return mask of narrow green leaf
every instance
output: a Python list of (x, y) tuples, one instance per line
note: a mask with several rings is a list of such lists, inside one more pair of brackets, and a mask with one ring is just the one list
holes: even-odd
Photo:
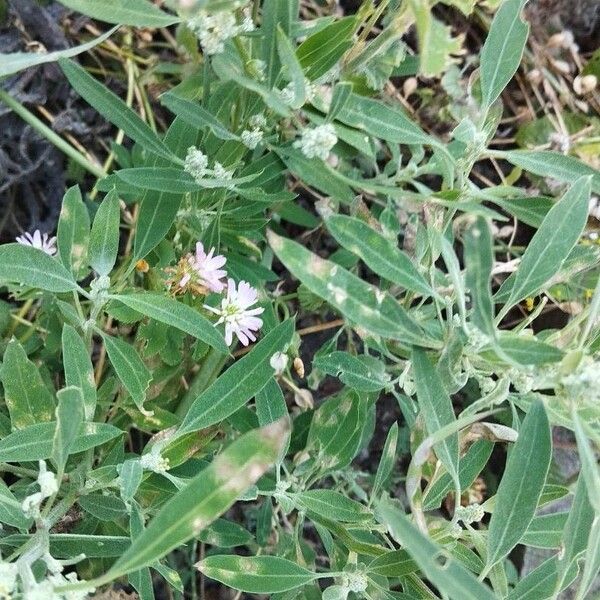
[(202, 131), (209, 128), (216, 137), (222, 140), (239, 140), (238, 136), (230, 132), (214, 115), (204, 108), (199, 103), (181, 97), (170, 92), (161, 96), (161, 103), (169, 109), (174, 114), (180, 117), (185, 122)]
[(66, 323), (63, 328), (62, 337), (62, 343), (63, 361), (66, 385), (75, 387), (80, 389), (82, 394), (84, 409), (84, 415), (86, 420), (93, 420), (97, 399), (97, 395), (93, 367), (88, 351), (83, 340), (73, 327)]
[(551, 598), (556, 581), (557, 573), (557, 558), (554, 556), (545, 561), (540, 565), (521, 579), (508, 595), (506, 600), (545, 600)]
[(108, 88), (93, 78), (81, 67), (71, 60), (61, 59), (59, 63), (69, 82), (76, 91), (107, 120), (123, 130), (125, 134), (145, 149), (171, 161), (176, 160), (172, 153), (145, 122), (117, 96), (111, 92)]
[(12, 427), (18, 429), (44, 421), (50, 421), (54, 418), (55, 401), (52, 393), (45, 384), (35, 364), (29, 360), (23, 348), (14, 338), (8, 344), (4, 353), (0, 376), (4, 389), (4, 399), (9, 412)]
[(378, 391), (389, 385), (390, 377), (386, 372), (384, 364), (374, 357), (364, 355), (358, 357), (342, 351), (335, 351), (328, 354), (320, 354), (313, 360), (313, 367), (339, 378), (345, 384), (354, 389), (362, 391)]
[(382, 451), (380, 460), (371, 492), (371, 499), (377, 498), (383, 490), (394, 468), (396, 461), (396, 454), (399, 428), (397, 422), (394, 422), (388, 432), (384, 446)]
[(135, 458), (126, 460), (118, 469), (119, 475), (119, 486), (122, 500), (126, 503), (129, 503), (134, 497), (142, 481), (143, 475), (143, 469), (140, 460)]
[[(520, 335), (512, 332), (501, 332), (497, 345), (502, 351), (506, 355), (521, 365), (537, 365), (550, 363), (560, 361), (564, 356), (564, 352), (560, 349), (540, 341), (533, 336)], [(487, 347), (480, 349), (483, 357), (487, 351)]]
[(482, 217), (478, 217), (475, 223), (464, 234), (464, 257), (466, 268), (466, 286), (470, 290), (472, 306), (471, 319), (474, 325), (483, 333), (493, 338), (496, 334), (496, 328), (494, 324), (494, 309), (491, 288), (491, 273), (494, 261), (491, 232), (486, 219)]
[(299, 4), (299, 0), (265, 0), (262, 4), (262, 24), (261, 28), (262, 38), (262, 59), (266, 65), (266, 80), (269, 86), (274, 85), (280, 73), (281, 64), (277, 50), (277, 37), (276, 32), (280, 27), (286, 35), (289, 36), (292, 28), (292, 24), (298, 20)]
[(270, 363), (271, 357), (277, 352), (282, 352), (290, 342), (294, 331), (294, 324), (292, 320), (287, 320), (276, 327), (257, 343), (249, 353), (237, 361), (210, 386), (198, 396), (190, 408), (178, 432), (178, 436), (198, 430), (220, 422), (245, 405), (247, 401), (258, 393), (274, 375), (274, 370)]
[(532, 520), (520, 541), (524, 545), (539, 548), (559, 548), (563, 542), (562, 533), (570, 512), (558, 512), (535, 516)]
[(127, 513), (127, 508), (124, 502), (119, 498), (113, 495), (98, 493), (90, 493), (79, 498), (78, 503), (80, 507), (98, 520), (107, 522), (116, 521), (122, 517)]
[(276, 32), (277, 42), (277, 48), (280, 60), (283, 66), (286, 79), (290, 80), (292, 84), (294, 93), (294, 97), (290, 106), (295, 109), (301, 108), (304, 104), (306, 100), (305, 77), (302, 66), (297, 58), (294, 47), (282, 28), (279, 25)]
[(512, 286), (510, 297), (505, 307), (504, 312), (521, 300), (536, 293), (557, 273), (582, 234), (587, 220), (590, 189), (590, 177), (584, 177), (577, 180), (557, 203), (551, 209), (528, 245), (518, 269), (504, 283), (499, 290), (501, 294), (502, 288)]
[(393, 339), (409, 344), (436, 346), (437, 342), (430, 339), (421, 328), (392, 296), (366, 283), (345, 269), (329, 261), (322, 259), (299, 244), (268, 231), (267, 236), (273, 251), (288, 270), (312, 291), (337, 309), (355, 326), (361, 327), (372, 334), (388, 339)]
[[(14, 432), (0, 440), (0, 462), (17, 462), (44, 460), (52, 457), (53, 443), (56, 427), (56, 422), (46, 422), (35, 424)], [(84, 451), (107, 442), (123, 434), (121, 430), (109, 424), (103, 423), (88, 423), (83, 424), (71, 447), (72, 454)]]
[(406, 550), (392, 550), (376, 558), (367, 565), (368, 572), (386, 577), (402, 577), (413, 573), (419, 569), (419, 567)]
[(580, 581), (578, 585), (577, 595), (575, 600), (585, 600), (589, 598), (588, 594), (593, 585), (600, 571), (600, 517), (596, 514), (590, 530), (587, 547), (584, 556), (584, 566)]
[(63, 50), (52, 52), (22, 52), (2, 54), (2, 62), (0, 65), (0, 78), (13, 74), (30, 67), (47, 63), (54, 62), (61, 58), (66, 58), (73, 57), (89, 50), (100, 44), (110, 37), (119, 27), (114, 27), (100, 36), (84, 44)]
[(61, 262), (77, 279), (85, 274), (85, 268), (87, 264), (90, 229), (90, 220), (88, 211), (84, 203), (78, 186), (73, 186), (64, 194), (58, 226), (57, 239), (57, 245)]
[(250, 593), (263, 594), (271, 594), (284, 592), (305, 585), (318, 578), (318, 575), (291, 561), (275, 556), (249, 556), (213, 555), (199, 562), (196, 566), (205, 576), (218, 581), (235, 589)]
[(252, 534), (238, 523), (224, 519), (217, 519), (202, 530), (198, 537), (199, 540), (205, 543), (222, 548), (231, 548), (251, 544), (254, 540)]
[(142, 414), (147, 415), (152, 414), (145, 410), (143, 406), (146, 396), (146, 392), (150, 383), (152, 376), (137, 352), (134, 347), (120, 339), (102, 333), (102, 337), (107, 353), (109, 359), (117, 375), (125, 388), (131, 396), (134, 402)]
[(299, 507), (308, 512), (313, 512), (332, 520), (337, 521), (351, 523), (357, 523), (366, 521), (372, 519), (372, 513), (362, 504), (334, 490), (328, 489), (317, 489), (301, 492), (294, 495), (294, 499)]
[(347, 104), (350, 99), (353, 89), (353, 83), (341, 81), (336, 84), (334, 88), (330, 105), (327, 112), (327, 121), (334, 121), (342, 110)]
[(521, 15), (526, 0), (504, 0), (500, 6), (492, 22), (488, 36), (481, 52), (480, 67), (482, 102), (486, 108), (491, 106), (511, 80), (519, 67), (529, 32), (529, 25), (523, 21)]
[(58, 0), (66, 7), (101, 21), (123, 25), (130, 25), (138, 27), (166, 27), (182, 20), (175, 15), (171, 15), (159, 9), (148, 0)]
[[(415, 348), (412, 354), (412, 365), (417, 391), (417, 397), (428, 435), (433, 435), (443, 427), (453, 423), (456, 419), (450, 398), (437, 372), (423, 350)], [(436, 455), (454, 481), (458, 482), (459, 461), (458, 434), (454, 433), (434, 445)]]
[(0, 479), (0, 523), (27, 530), (31, 524), (31, 519), (24, 516), (22, 508), (22, 503), (18, 501), (4, 481)]
[(378, 511), (382, 520), (387, 526), (392, 535), (412, 557), (429, 580), (441, 591), (453, 600), (496, 600), (496, 595), (485, 585), (476, 579), (472, 573), (455, 560), (444, 555), (441, 547), (420, 532), (388, 499), (378, 505)]
[(56, 427), (53, 441), (52, 458), (60, 474), (63, 470), (76, 438), (81, 428), (84, 418), (83, 396), (81, 390), (76, 387), (67, 387), (57, 392), (58, 404), (56, 411)]
[(432, 296), (434, 292), (407, 255), (382, 235), (364, 222), (355, 218), (337, 214), (327, 218), (326, 223), (328, 229), (338, 243), (358, 256), (376, 273), (382, 277), (404, 288), (426, 296)]
[(582, 177), (592, 176), (591, 186), (594, 193), (600, 193), (600, 171), (573, 157), (550, 151), (539, 151), (515, 150), (504, 152), (500, 156), (513, 164), (539, 176), (546, 177), (550, 176), (555, 179), (573, 184)]
[(537, 401), (531, 407), (520, 429), (518, 438), (509, 455), (504, 473), (498, 488), (495, 506), (490, 523), (487, 547), (487, 568), (489, 569), (508, 554), (517, 544), (529, 526), (535, 513), (544, 485), (550, 464), (552, 449), (550, 426), (543, 404)]
[(287, 420), (280, 420), (262, 429), (250, 431), (236, 440), (214, 459), (212, 463), (192, 479), (165, 504), (123, 555), (102, 579), (106, 582), (151, 564), (199, 533), (232, 505), (241, 494), (259, 479), (275, 460), (288, 435)]
[(213, 324), (195, 309), (174, 299), (158, 293), (143, 292), (114, 295), (110, 297), (119, 301), (142, 314), (177, 328), (205, 342), (222, 353), (228, 353), (228, 348), (223, 337)]
[(339, 20), (311, 35), (298, 47), (296, 54), (307, 78), (312, 81), (317, 79), (323, 75), (336, 64), (343, 55), (353, 44), (353, 33), (356, 26), (356, 18), (352, 15)]
[(96, 213), (90, 234), (89, 253), (89, 263), (99, 276), (108, 275), (114, 266), (117, 258), (119, 239), (120, 206), (118, 196), (115, 189), (107, 194), (101, 203)]
[[(107, 558), (120, 556), (130, 543), (129, 537), (122, 536), (70, 534), (60, 534), (50, 533), (49, 538), (51, 555), (56, 558), (69, 559), (84, 552), (87, 558)], [(8, 548), (16, 548), (21, 546), (31, 539), (31, 535), (14, 534), (1, 539), (0, 546)]]
[(592, 444), (585, 432), (580, 418), (576, 410), (572, 410), (573, 429), (575, 433), (581, 466), (581, 473), (584, 479), (589, 501), (596, 515), (600, 515), (600, 471)]
[(77, 290), (77, 285), (69, 271), (58, 261), (39, 249), (15, 243), (0, 245), (0, 281), (20, 284), (26, 286), (59, 293)]
[(268, 380), (264, 387), (256, 394), (255, 402), (258, 421), (260, 426), (264, 426), (279, 419), (288, 414), (286, 402), (281, 388), (274, 378)]

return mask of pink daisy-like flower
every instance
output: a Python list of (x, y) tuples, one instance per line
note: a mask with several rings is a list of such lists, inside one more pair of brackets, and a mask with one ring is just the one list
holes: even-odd
[(50, 256), (55, 256), (57, 252), (56, 241), (56, 237), (50, 237), (47, 233), (41, 234), (40, 230), (35, 230), (33, 234), (26, 232), (24, 235), (16, 237), (16, 240), (19, 244), (33, 247), (43, 251)]
[(252, 341), (256, 340), (254, 333), (262, 327), (264, 321), (256, 316), (265, 310), (261, 307), (250, 309), (257, 301), (259, 292), (248, 283), (242, 280), (236, 288), (234, 280), (230, 278), (227, 285), (227, 296), (222, 300), (220, 309), (204, 305), (205, 308), (220, 316), (216, 324), (225, 323), (225, 339), (227, 344), (231, 345), (234, 333), (242, 344), (246, 346)]
[[(207, 255), (201, 242), (197, 242), (195, 255), (189, 256), (189, 262), (198, 278), (197, 284), (203, 285), (211, 291), (218, 293), (222, 292), (225, 287), (224, 282), (220, 280), (227, 275), (226, 271), (220, 268), (226, 264), (226, 258), (221, 255), (214, 255), (215, 248), (211, 248)], [(183, 287), (188, 283), (192, 276), (188, 272), (182, 279), (179, 286)]]

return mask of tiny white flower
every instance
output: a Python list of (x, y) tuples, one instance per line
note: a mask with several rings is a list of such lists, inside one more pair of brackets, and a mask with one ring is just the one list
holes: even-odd
[(167, 472), (170, 467), (169, 459), (162, 457), (160, 446), (153, 446), (151, 451), (141, 456), (140, 463), (143, 469), (162, 474)]
[(25, 497), (22, 503), (21, 508), (26, 517), (31, 518), (37, 518), (40, 514), (40, 507), (43, 500), (42, 492), (36, 492), (26, 497)]
[(258, 301), (258, 291), (245, 281), (240, 282), (236, 289), (234, 279), (228, 279), (227, 294), (223, 299), (219, 309), (205, 305), (207, 309), (220, 316), (216, 324), (225, 323), (225, 339), (227, 344), (231, 345), (234, 333), (242, 344), (246, 346), (252, 341), (256, 340), (254, 333), (262, 327), (263, 322), (257, 315), (261, 314), (265, 309), (260, 307), (253, 309), (249, 308)]
[(255, 149), (262, 140), (264, 135), (262, 130), (258, 128), (254, 128), (253, 130), (246, 130), (242, 131), (241, 135), (241, 139), (242, 143), (250, 149)]
[(308, 128), (303, 131), (301, 138), (294, 143), (294, 147), (300, 148), (303, 154), (308, 158), (312, 158), (317, 157), (323, 160), (327, 160), (331, 150), (338, 141), (333, 124), (328, 123), (312, 128)]
[(457, 520), (463, 521), (466, 524), (470, 524), (474, 522), (478, 522), (482, 520), (485, 514), (484, 508), (477, 503), (473, 503), (465, 507), (466, 506), (462, 506), (457, 509), (456, 516)]
[(267, 121), (265, 116), (261, 113), (251, 116), (248, 122), (251, 127), (254, 128), (264, 129), (267, 125)]
[(244, 17), (241, 24), (237, 24), (235, 16), (232, 11), (220, 11), (213, 14), (209, 14), (204, 10), (200, 10), (196, 16), (187, 22), (188, 26), (195, 34), (198, 38), (203, 51), (210, 56), (224, 52), (224, 43), (228, 40), (242, 33), (246, 33), (254, 30), (254, 25), (250, 13), (244, 13)]
[(208, 157), (200, 150), (194, 146), (188, 148), (183, 169), (187, 172), (197, 181), (201, 180), (206, 175), (208, 164)]
[(41, 490), (42, 496), (47, 499), (58, 491), (59, 487), (54, 473), (47, 470), (45, 461), (41, 460), (39, 462), (39, 472), (37, 480)]
[(37, 228), (32, 235), (27, 231), (24, 235), (16, 237), (16, 240), (19, 244), (33, 247), (37, 249), (41, 250), (50, 256), (55, 256), (57, 252), (56, 243), (56, 237), (51, 237), (46, 233), (42, 234)]
[(8, 600), (12, 597), (12, 593), (15, 587), (18, 568), (16, 563), (9, 563), (1, 561), (0, 564), (0, 600)]
[(281, 352), (277, 352), (271, 356), (270, 361), (270, 366), (275, 370), (275, 374), (279, 376), (284, 372), (287, 366), (288, 362), (288, 357), (286, 353)]
[(214, 163), (213, 173), (216, 179), (221, 179), (228, 180), (232, 179), (233, 175), (233, 171), (225, 169), (225, 168), (219, 161)]

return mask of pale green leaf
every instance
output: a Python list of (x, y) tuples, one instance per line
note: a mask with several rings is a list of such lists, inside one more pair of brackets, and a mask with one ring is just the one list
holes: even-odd
[(58, 225), (57, 244), (60, 259), (63, 265), (72, 272), (76, 279), (84, 275), (87, 263), (90, 228), (90, 220), (88, 211), (84, 203), (78, 186), (73, 186), (67, 190), (64, 196)]
[(113, 190), (107, 194), (101, 203), (96, 213), (90, 233), (89, 250), (88, 260), (90, 265), (98, 275), (108, 275), (114, 266), (117, 258), (119, 239), (120, 205), (117, 192)]
[(84, 413), (83, 396), (81, 390), (76, 387), (67, 387), (57, 392), (58, 405), (56, 411), (56, 427), (53, 441), (52, 458), (60, 474), (63, 470), (76, 438), (81, 428), (84, 418)]

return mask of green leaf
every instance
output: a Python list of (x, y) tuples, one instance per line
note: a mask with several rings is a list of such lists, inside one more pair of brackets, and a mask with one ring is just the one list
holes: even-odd
[[(57, 534), (51, 533), (49, 537), (50, 545), (50, 551), (53, 557), (57, 558), (70, 559), (82, 553), (88, 558), (107, 558), (120, 556), (130, 543), (129, 537), (122, 536), (69, 534)], [(0, 545), (8, 548), (21, 546), (31, 539), (30, 535), (14, 534), (1, 539)]]
[(4, 389), (4, 399), (9, 412), (12, 428), (20, 429), (44, 421), (50, 421), (54, 418), (55, 401), (52, 393), (45, 384), (35, 364), (29, 360), (23, 348), (14, 338), (7, 345), (4, 354), (0, 376)]
[(61, 58), (67, 58), (72, 57), (89, 50), (108, 39), (119, 27), (114, 27), (100, 36), (84, 44), (63, 50), (52, 52), (21, 52), (5, 54), (1, 54), (2, 60), (0, 67), (0, 78), (13, 74), (30, 67), (47, 63), (54, 62)]
[[(564, 356), (564, 352), (559, 349), (542, 342), (532, 336), (520, 335), (510, 332), (502, 332), (497, 342), (498, 346), (504, 354), (508, 356), (516, 362), (522, 365), (538, 365), (561, 361)], [(482, 348), (481, 352), (484, 353), (487, 348)]]
[(163, 12), (147, 0), (58, 0), (66, 7), (101, 21), (123, 25), (129, 25), (137, 27), (165, 27), (181, 21), (179, 17)]
[(370, 520), (373, 514), (363, 505), (356, 501), (349, 498), (345, 495), (330, 489), (316, 489), (302, 492), (294, 495), (293, 497), (297, 504), (302, 510), (315, 513), (324, 517), (335, 521), (351, 523), (358, 523)]
[(238, 136), (232, 133), (212, 114), (198, 103), (181, 97), (170, 92), (161, 96), (161, 103), (169, 109), (174, 114), (180, 117), (185, 122), (202, 131), (209, 128), (216, 137), (222, 140), (239, 140)]
[(534, 516), (544, 485), (550, 464), (552, 447), (550, 427), (543, 403), (537, 402), (532, 405), (521, 426), (518, 438), (508, 457), (506, 467), (498, 488), (494, 511), (490, 522), (487, 549), (487, 570), (505, 557), (516, 545), (527, 530)]
[(598, 466), (594, 449), (591, 441), (586, 434), (580, 418), (576, 410), (572, 410), (573, 430), (575, 433), (581, 466), (581, 473), (584, 479), (589, 501), (596, 515), (600, 515), (600, 470)]
[[(144, 257), (164, 238), (174, 221), (185, 194), (162, 193), (149, 190), (142, 195), (136, 225), (136, 231), (132, 264)], [(169, 128), (165, 137), (165, 143), (177, 155), (183, 155), (189, 146), (193, 145), (196, 141), (197, 131), (177, 116)], [(168, 164), (166, 160), (153, 156), (148, 159), (147, 164), (154, 166)]]
[(140, 292), (126, 294), (112, 295), (111, 298), (119, 301), (142, 314), (161, 322), (170, 325), (203, 341), (222, 353), (228, 353), (228, 348), (223, 337), (213, 324), (195, 309), (174, 299), (158, 293)]
[(252, 544), (254, 539), (251, 533), (246, 529), (237, 523), (223, 519), (217, 519), (200, 532), (198, 539), (203, 542), (221, 548), (230, 548)]
[(279, 25), (276, 32), (277, 40), (277, 48), (280, 60), (284, 69), (285, 77), (290, 80), (293, 86), (294, 96), (293, 100), (290, 105), (293, 109), (298, 109), (302, 107), (306, 100), (305, 77), (302, 66), (297, 57), (293, 45), (281, 27)]
[(257, 343), (249, 353), (236, 362), (211, 385), (198, 396), (190, 408), (178, 432), (178, 436), (198, 430), (220, 422), (244, 406), (248, 400), (258, 393), (274, 375), (274, 370), (270, 363), (271, 357), (277, 352), (283, 351), (290, 342), (294, 331), (294, 324), (293, 320), (287, 320), (276, 327)]
[[(0, 462), (16, 462), (45, 460), (52, 456), (54, 438), (56, 427), (55, 421), (35, 424), (14, 432), (0, 440)], [(71, 447), (72, 454), (84, 451), (103, 444), (123, 434), (121, 430), (109, 424), (103, 423), (84, 423), (81, 428)]]
[(258, 480), (261, 475), (273, 464), (286, 440), (288, 433), (287, 420), (280, 420), (264, 428), (251, 431), (241, 436), (216, 457), (211, 464), (192, 479), (167, 502), (102, 580), (106, 582), (151, 564), (199, 533), (232, 505), (241, 494)]
[(433, 144), (437, 142), (421, 129), (396, 105), (390, 106), (380, 101), (355, 94), (351, 94), (346, 103), (340, 110), (336, 119), (350, 126), (364, 131), (374, 137), (382, 139), (388, 142), (402, 144)]
[[(423, 350), (414, 348), (412, 355), (412, 365), (417, 392), (417, 397), (428, 434), (431, 436), (444, 427), (453, 423), (456, 419), (450, 398), (437, 372)], [(438, 458), (454, 481), (458, 483), (459, 460), (458, 433), (447, 436), (443, 441), (434, 444), (434, 449)]]
[(86, 345), (81, 337), (71, 325), (65, 324), (63, 328), (62, 337), (62, 343), (63, 361), (66, 385), (75, 387), (80, 389), (82, 394), (84, 409), (84, 415), (86, 420), (93, 420), (97, 399), (97, 395), (93, 367)]
[(584, 230), (588, 214), (588, 204), (590, 192), (590, 179), (586, 177), (577, 180), (558, 202), (549, 211), (542, 224), (529, 243), (518, 268), (503, 284), (497, 293), (502, 294), (503, 288), (511, 288), (510, 297), (501, 314), (506, 314), (510, 307), (527, 297), (533, 295), (549, 281), (558, 272)]
[(335, 120), (341, 111), (347, 104), (350, 99), (353, 89), (353, 83), (341, 81), (337, 83), (334, 88), (330, 105), (327, 112), (327, 121), (331, 121)]
[(386, 577), (402, 577), (410, 574), (418, 570), (418, 566), (406, 550), (392, 550), (376, 558), (367, 565), (367, 569), (369, 573)]
[(377, 498), (383, 490), (394, 468), (396, 461), (396, 454), (398, 438), (398, 423), (394, 422), (388, 432), (379, 463), (371, 493), (371, 499)]
[(266, 80), (269, 86), (274, 86), (280, 73), (281, 64), (277, 50), (277, 31), (280, 27), (284, 33), (289, 36), (292, 28), (292, 24), (296, 22), (298, 18), (299, 6), (299, 0), (264, 0), (262, 4), (262, 23), (261, 30), (262, 38), (262, 59), (266, 65)]
[(119, 236), (120, 210), (119, 199), (115, 189), (107, 194), (101, 203), (96, 213), (91, 230), (89, 245), (89, 264), (100, 276), (109, 274), (116, 262), (118, 252)]
[(520, 580), (507, 596), (507, 600), (545, 600), (551, 598), (553, 593), (557, 575), (557, 558), (554, 556), (545, 561), (540, 565)]
[(171, 161), (177, 160), (168, 148), (144, 121), (116, 95), (111, 92), (108, 88), (93, 78), (81, 67), (74, 62), (67, 59), (61, 59), (59, 63), (69, 82), (76, 91), (107, 120), (123, 130), (125, 134), (145, 149)]
[(376, 358), (365, 355), (356, 357), (346, 352), (335, 351), (328, 354), (316, 356), (313, 362), (313, 367), (337, 377), (345, 384), (354, 389), (362, 391), (378, 391), (390, 384), (390, 377), (386, 372), (384, 364)]
[(142, 414), (148, 416), (152, 414), (145, 410), (143, 406), (146, 396), (146, 392), (150, 383), (152, 376), (146, 366), (133, 346), (117, 338), (101, 333), (107, 353), (109, 359), (117, 375), (125, 388), (131, 396), (134, 402)]
[(345, 52), (353, 45), (353, 33), (356, 26), (356, 20), (354, 16), (349, 16), (338, 20), (310, 36), (297, 48), (296, 54), (307, 78), (312, 81), (319, 78), (336, 65)]
[(195, 565), (205, 576), (218, 581), (235, 589), (250, 593), (263, 594), (271, 594), (283, 592), (305, 585), (317, 579), (318, 575), (291, 561), (275, 556), (248, 556), (215, 555), (206, 558)]
[(332, 215), (326, 219), (327, 228), (340, 245), (357, 255), (366, 263), (369, 268), (382, 277), (404, 288), (425, 296), (432, 296), (434, 292), (407, 255), (374, 229), (359, 219), (338, 214)]
[(84, 275), (88, 257), (88, 247), (90, 231), (90, 220), (88, 210), (84, 203), (78, 186), (73, 186), (67, 190), (64, 196), (58, 225), (57, 244), (60, 260), (65, 267), (72, 272), (76, 280)]
[(600, 568), (600, 517), (596, 514), (591, 528), (583, 561), (584, 567), (578, 587), (576, 600), (584, 600), (589, 598), (588, 593), (593, 585), (598, 575)]
[(75, 291), (78, 287), (71, 274), (60, 262), (39, 249), (15, 243), (0, 245), (0, 281), (15, 283), (52, 292), (64, 292)]
[(592, 175), (591, 187), (593, 192), (600, 193), (600, 172), (592, 167), (573, 157), (550, 151), (539, 151), (516, 150), (501, 153), (501, 157), (515, 165), (542, 177), (551, 177), (558, 180), (573, 184), (582, 177)]
[(493, 19), (488, 36), (481, 52), (480, 69), (482, 99), (483, 105), (487, 108), (493, 104), (510, 81), (519, 67), (529, 32), (529, 25), (521, 19), (521, 14), (526, 0), (504, 0)]
[(446, 594), (453, 600), (496, 600), (496, 595), (485, 585), (477, 580), (475, 576), (457, 561), (444, 555), (441, 547), (420, 532), (388, 499), (387, 501), (379, 503), (378, 510), (382, 520), (388, 527), (391, 534), (414, 559), (427, 578), (442, 592)]
[(4, 481), (0, 479), (0, 523), (5, 524), (22, 529), (29, 529), (31, 523), (31, 519), (26, 517), (23, 512), (21, 502), (18, 501)]
[(436, 346), (437, 342), (430, 340), (421, 328), (392, 296), (366, 283), (345, 269), (332, 262), (322, 259), (299, 244), (268, 231), (267, 236), (273, 251), (287, 269), (314, 293), (325, 300), (343, 314), (354, 326), (358, 326), (377, 336), (381, 336), (385, 339), (393, 339), (409, 344)]
[(130, 503), (137, 491), (142, 481), (143, 475), (143, 468), (140, 461), (136, 458), (126, 460), (118, 469), (119, 475), (119, 487), (122, 500), (126, 503)]
[(56, 427), (53, 441), (52, 458), (57, 468), (59, 473), (62, 473), (76, 438), (81, 428), (84, 418), (83, 396), (81, 390), (76, 387), (67, 387), (57, 392), (58, 404), (56, 411)]
[(108, 522), (117, 521), (127, 513), (127, 508), (124, 502), (115, 496), (111, 495), (105, 495), (101, 493), (92, 493), (80, 497), (78, 500), (80, 507), (98, 520)]
[(272, 378), (268, 380), (264, 387), (257, 393), (255, 398), (256, 410), (257, 415), (260, 426), (264, 426), (279, 419), (288, 414), (286, 402), (281, 389), (276, 380)]
[(562, 533), (570, 512), (557, 512), (534, 517), (520, 541), (524, 545), (539, 548), (559, 548), (563, 542)]
[(494, 324), (494, 308), (491, 289), (491, 275), (494, 259), (491, 232), (485, 217), (477, 217), (476, 221), (464, 234), (464, 257), (466, 268), (466, 286), (470, 290), (472, 306), (471, 321), (482, 332), (492, 338), (496, 336), (496, 328)]

